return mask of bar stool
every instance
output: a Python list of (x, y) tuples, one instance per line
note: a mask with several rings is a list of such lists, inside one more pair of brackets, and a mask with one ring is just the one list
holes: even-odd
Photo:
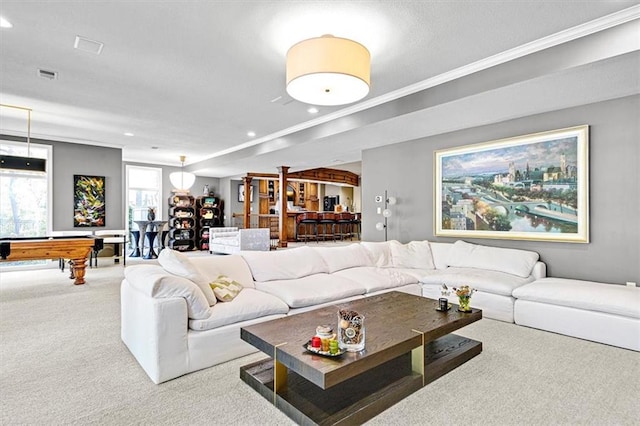
[(351, 228), (352, 236), (353, 238), (353, 234), (357, 234), (357, 240), (360, 240), (361, 226), (361, 213), (354, 213), (353, 218), (351, 221)]
[[(336, 218), (336, 214), (332, 212), (319, 212), (318, 228), (322, 227), (322, 232), (318, 231), (318, 237), (322, 237), (324, 242), (328, 236), (330, 238), (335, 241), (335, 232)], [(330, 227), (330, 231), (326, 230), (329, 225)]]
[(352, 223), (354, 219), (355, 214), (348, 212), (342, 212), (337, 214), (337, 218), (336, 223), (338, 230), (335, 236), (339, 236), (341, 240), (348, 238), (352, 239), (353, 235), (352, 228)]
[(164, 249), (167, 246), (166, 241), (167, 237), (170, 231), (163, 226), (161, 231), (158, 231), (161, 233), (160, 244), (160, 251)]
[(130, 230), (131, 235), (132, 251), (129, 255), (129, 257), (140, 257), (141, 255), (139, 244), (140, 236), (140, 231), (136, 230), (132, 230), (131, 232)]
[[(297, 216), (296, 220), (297, 222), (296, 230), (297, 240), (299, 241), (303, 240), (306, 243), (311, 237), (317, 241), (318, 237), (317, 229), (318, 221), (318, 213), (314, 212), (307, 212)], [(308, 229), (309, 225), (313, 232), (310, 234)], [(300, 233), (302, 227), (305, 233)]]
[(154, 242), (157, 236), (158, 232), (156, 231), (146, 231), (145, 233), (145, 237), (147, 241), (148, 250), (147, 252), (143, 257), (143, 259), (153, 259), (157, 258), (157, 255), (154, 250)]

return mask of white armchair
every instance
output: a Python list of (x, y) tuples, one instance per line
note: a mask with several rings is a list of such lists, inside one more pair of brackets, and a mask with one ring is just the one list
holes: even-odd
[(270, 230), (267, 228), (251, 228), (247, 229), (229, 228), (211, 228), (209, 236), (210, 240), (209, 249), (209, 253), (218, 253), (229, 254), (236, 253), (243, 250), (258, 251), (270, 251)]

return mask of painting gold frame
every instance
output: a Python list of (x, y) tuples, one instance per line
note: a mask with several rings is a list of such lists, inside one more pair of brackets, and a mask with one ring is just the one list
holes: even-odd
[(588, 165), (589, 125), (578, 126), (447, 149), (434, 151), (434, 232), (435, 236), (465, 238), (486, 238), (581, 243), (589, 243), (589, 174)]

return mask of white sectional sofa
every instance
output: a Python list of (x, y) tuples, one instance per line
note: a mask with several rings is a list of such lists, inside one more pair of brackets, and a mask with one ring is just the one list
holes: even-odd
[[(158, 260), (161, 265), (136, 265), (127, 267), (121, 289), (121, 338), (151, 379), (158, 383), (256, 351), (253, 347), (240, 340), (239, 328), (258, 322), (389, 291), (401, 291), (436, 298), (440, 296), (439, 285), (471, 284), (481, 289), (472, 299), (472, 306), (486, 309), (485, 317), (512, 320), (514, 313), (505, 311), (512, 305), (511, 294), (507, 290), (542, 277), (545, 269), (535, 253), (516, 250), (484, 248), (473, 255), (465, 243), (450, 244), (414, 241), (407, 244), (392, 241), (381, 243), (366, 242), (334, 247), (306, 247), (272, 252), (246, 251), (235, 255), (187, 257), (181, 253), (166, 249), (160, 253)], [(232, 301), (218, 301), (209, 283), (221, 281), (235, 281), (242, 289)], [(483, 256), (501, 257), (501, 263), (488, 259), (490, 269), (482, 269)], [(457, 256), (465, 253), (473, 258), (465, 265)], [(530, 270), (528, 277), (521, 276), (527, 264)], [(513, 270), (514, 261), (520, 266)]]
[(640, 351), (640, 288), (588, 281), (559, 278), (543, 278), (513, 290), (513, 294), (516, 298), (514, 310), (515, 324), (522, 325), (633, 350)]
[[(436, 299), (441, 297), (442, 283), (449, 287), (469, 285), (478, 290), (472, 297), (472, 306), (483, 310), (484, 317), (510, 322), (514, 322), (514, 303), (513, 290), (546, 276), (546, 265), (540, 261), (538, 253), (530, 251), (499, 248), (473, 244), (457, 240), (454, 244), (444, 243), (430, 243), (434, 261), (434, 269), (427, 271), (420, 279), (423, 289), (423, 296)], [(455, 294), (449, 296), (450, 302), (457, 303)]]

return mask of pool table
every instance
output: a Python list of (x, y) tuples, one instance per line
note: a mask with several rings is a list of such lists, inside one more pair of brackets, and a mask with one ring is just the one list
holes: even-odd
[(80, 285), (85, 283), (84, 277), (85, 275), (86, 261), (92, 250), (97, 251), (101, 249), (103, 245), (103, 240), (92, 236), (82, 237), (76, 237), (57, 236), (55, 237), (32, 237), (0, 238), (0, 261), (13, 261), (32, 260), (55, 259), (70, 259), (72, 272), (71, 278), (75, 279), (74, 284)]

